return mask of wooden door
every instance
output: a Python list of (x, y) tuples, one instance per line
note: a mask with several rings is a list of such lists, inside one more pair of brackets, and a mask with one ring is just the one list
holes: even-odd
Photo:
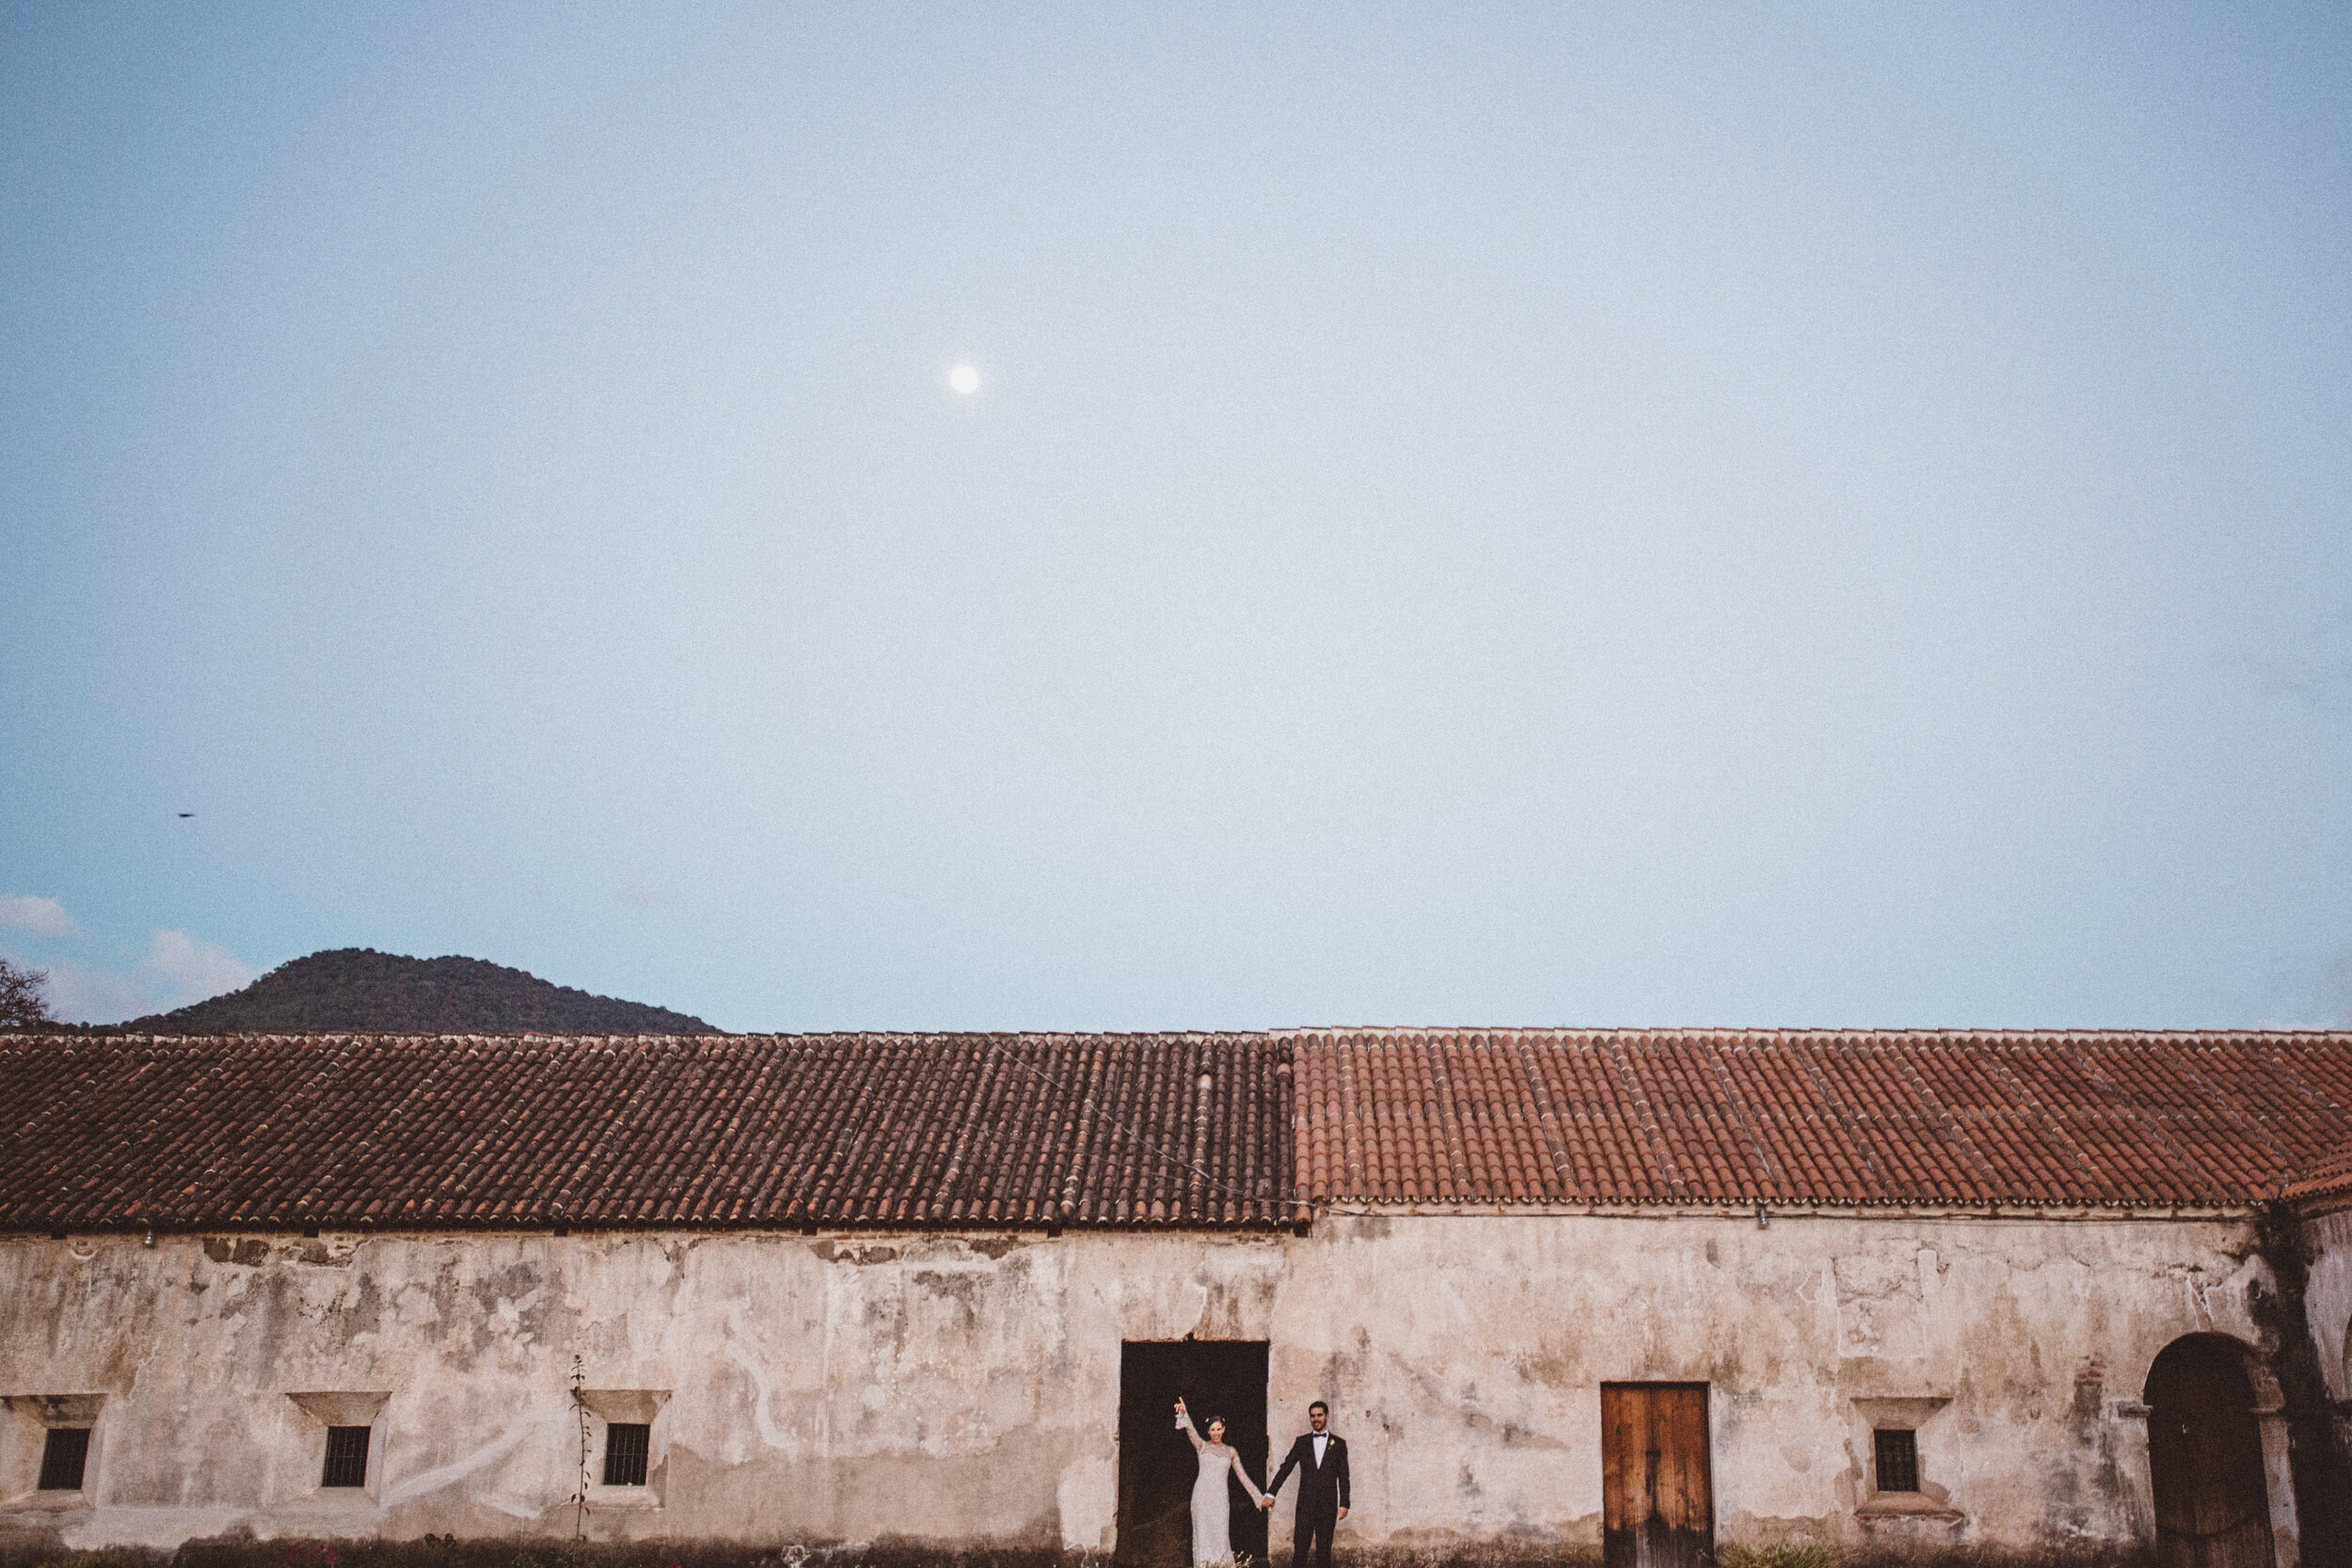
[(1707, 1568), (1712, 1562), (1713, 1527), (1707, 1392), (1705, 1384), (1604, 1384), (1601, 1387), (1604, 1553), (1606, 1568)]
[(2160, 1568), (2266, 1568), (2272, 1559), (2266, 1486), (2250, 1388), (2234, 1345), (2217, 1336), (2193, 1336), (2172, 1343), (2157, 1359), (2147, 1383), (2150, 1454)]

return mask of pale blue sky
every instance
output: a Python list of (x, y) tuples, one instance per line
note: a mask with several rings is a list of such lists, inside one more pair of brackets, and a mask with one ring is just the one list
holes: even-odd
[(326, 945), (472, 955), (739, 1027), (1242, 1027), (1306, 1023), (2190, 1026), (2352, 1020), (2352, 11), (2129, 4), (2102, 8), (705, 8), (8, 7), (0, 40), (0, 951), (53, 966), (70, 1011), (119, 1018)]

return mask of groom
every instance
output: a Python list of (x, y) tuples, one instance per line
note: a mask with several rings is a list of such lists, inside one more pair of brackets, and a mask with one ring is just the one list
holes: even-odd
[(1313, 1568), (1330, 1568), (1333, 1529), (1337, 1522), (1347, 1516), (1350, 1492), (1346, 1442), (1327, 1431), (1328, 1406), (1317, 1400), (1309, 1408), (1310, 1432), (1298, 1437), (1265, 1490), (1264, 1508), (1272, 1509), (1274, 1497), (1295, 1465), (1302, 1477), (1295, 1516), (1294, 1568), (1308, 1568), (1310, 1549), (1313, 1550)]

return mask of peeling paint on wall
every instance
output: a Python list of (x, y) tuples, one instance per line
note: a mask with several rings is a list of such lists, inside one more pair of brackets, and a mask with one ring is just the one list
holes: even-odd
[[(52, 1530), (68, 1544), (164, 1544), (237, 1525), (271, 1534), (570, 1535), (580, 1459), (565, 1376), (576, 1354), (591, 1388), (646, 1391), (655, 1465), (645, 1488), (592, 1488), (588, 1534), (814, 1541), (898, 1536), (1105, 1549), (1113, 1545), (1120, 1341), (1195, 1337), (1268, 1341), (1277, 1446), (1321, 1397), (1352, 1447), (1357, 1498), (1342, 1544), (1405, 1546), (1490, 1541), (1590, 1548), (1600, 1539), (1599, 1384), (1656, 1380), (1708, 1384), (1719, 1537), (1880, 1548), (1898, 1539), (2027, 1552), (2148, 1539), (2147, 1433), (2132, 1404), (2150, 1362), (2174, 1338), (2207, 1329), (2255, 1341), (2250, 1295), (2267, 1277), (2248, 1221), (1786, 1215), (1765, 1230), (1742, 1215), (1410, 1215), (1327, 1216), (1310, 1237), (1176, 1233), (814, 1238), (762, 1233), (188, 1238), (0, 1241), (0, 1393), (105, 1393), (87, 1499), (34, 1510), (23, 1458), (39, 1445), (31, 1417), (0, 1410), (0, 1533)], [(319, 1486), (322, 1427), (289, 1393), (383, 1389), (373, 1491), (343, 1496)], [(1921, 1470), (1945, 1500), (1934, 1519), (1869, 1514), (1869, 1411), (1916, 1408)], [(2316, 1267), (2312, 1301), (2339, 1289)]]

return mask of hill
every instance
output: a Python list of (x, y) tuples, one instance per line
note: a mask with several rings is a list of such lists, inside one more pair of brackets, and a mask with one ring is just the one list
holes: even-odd
[(322, 951), (284, 963), (240, 990), (119, 1026), (123, 1032), (174, 1035), (360, 1031), (427, 1034), (496, 1033), (694, 1035), (718, 1032), (703, 1021), (677, 1012), (557, 986), (518, 970), (456, 955), (424, 959), (362, 949)]

